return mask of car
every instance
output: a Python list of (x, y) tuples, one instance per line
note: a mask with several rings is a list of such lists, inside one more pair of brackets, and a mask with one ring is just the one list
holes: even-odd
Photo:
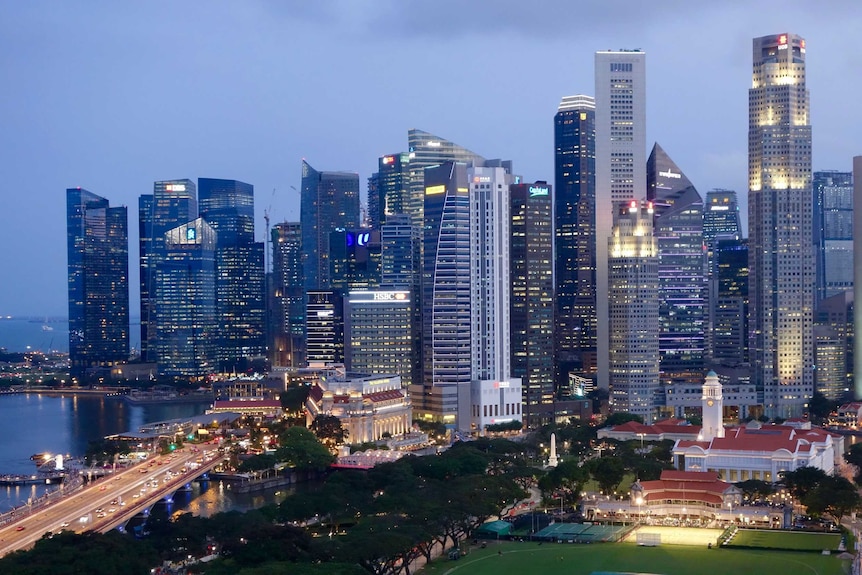
[(23, 526), (18, 526), (17, 528), (16, 526), (16, 531), (20, 532), (21, 531), (25, 530), (25, 527)]
[(60, 528), (64, 528), (69, 526), (70, 524), (67, 522), (63, 522), (62, 524), (61, 522)]
[(100, 486), (99, 491), (104, 491), (106, 490), (106, 486), (105, 485), (101, 485), (103, 486)]
[(135, 499), (136, 499), (140, 497), (140, 494), (136, 493), (131, 496)]

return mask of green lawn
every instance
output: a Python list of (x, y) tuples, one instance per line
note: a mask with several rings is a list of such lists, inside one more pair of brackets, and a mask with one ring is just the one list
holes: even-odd
[(737, 575), (753, 573), (780, 573), (784, 575), (845, 575), (844, 563), (834, 555), (828, 556), (812, 553), (731, 549), (708, 549), (700, 547), (675, 546), (641, 547), (631, 543), (578, 545), (545, 543), (541, 546), (535, 543), (490, 542), (486, 550), (477, 549), (458, 560), (439, 559), (421, 571), (422, 575), (498, 575), (539, 573), (543, 575), (586, 575), (600, 571), (644, 572), (665, 575)]
[(751, 530), (739, 529), (727, 546), (761, 547), (760, 548), (821, 551), (825, 549), (836, 550), (841, 540), (841, 533), (822, 533), (762, 530)]

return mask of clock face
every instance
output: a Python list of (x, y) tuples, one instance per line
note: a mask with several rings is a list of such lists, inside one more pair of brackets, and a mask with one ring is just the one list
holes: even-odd
[(710, 399), (710, 400), (707, 401), (707, 406), (712, 407), (714, 405), (714, 401)]

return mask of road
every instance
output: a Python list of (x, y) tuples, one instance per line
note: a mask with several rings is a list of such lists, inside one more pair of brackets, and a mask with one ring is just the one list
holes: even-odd
[(178, 450), (169, 456), (152, 457), (141, 463), (101, 479), (41, 510), (0, 529), (0, 557), (16, 550), (29, 548), (47, 532), (58, 532), (65, 529), (78, 532), (91, 531), (105, 532), (113, 528), (188, 482), (191, 475), (196, 475), (194, 467), (209, 467), (223, 458), (215, 445), (191, 445)]

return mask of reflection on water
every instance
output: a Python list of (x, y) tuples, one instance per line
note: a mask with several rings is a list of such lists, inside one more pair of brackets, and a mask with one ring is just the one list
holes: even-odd
[(230, 484), (220, 481), (207, 481), (209, 482), (193, 483), (190, 491), (178, 492), (173, 496), (173, 503), (169, 504), (169, 512), (185, 511), (197, 516), (209, 517), (217, 513), (228, 511), (239, 511), (243, 512), (268, 505), (281, 503), (293, 492), (292, 488), (284, 488), (255, 493), (237, 493), (232, 490)]

